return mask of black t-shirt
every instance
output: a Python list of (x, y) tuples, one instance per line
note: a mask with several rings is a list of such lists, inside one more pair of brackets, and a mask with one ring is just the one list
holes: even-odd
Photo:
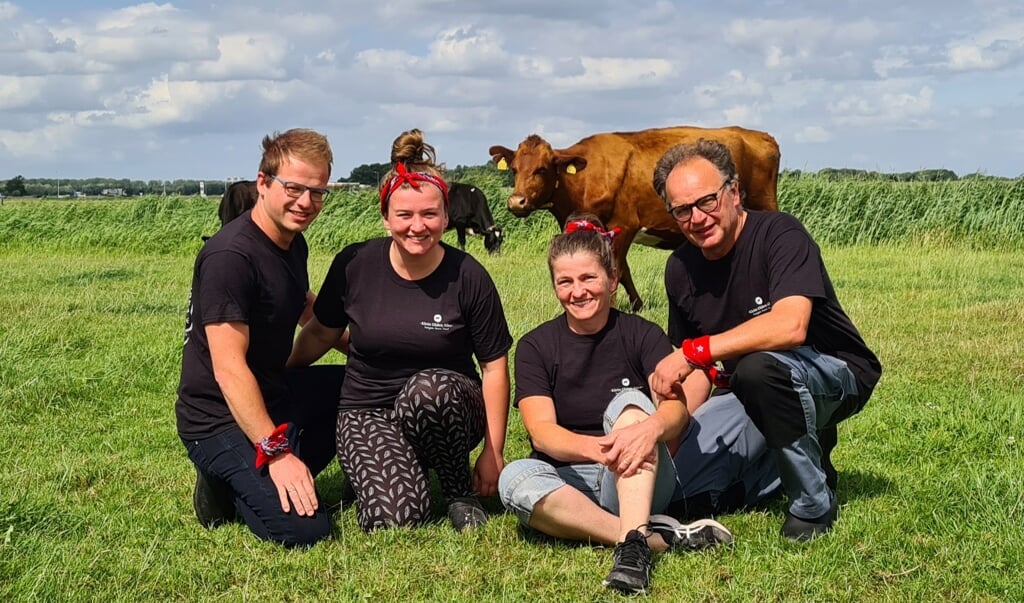
[[(603, 414), (608, 404), (616, 394), (625, 389), (637, 389), (650, 396), (647, 378), (654, 370), (658, 362), (672, 352), (672, 346), (660, 327), (642, 318), (612, 309), (606, 327), (593, 335), (578, 335), (569, 330), (565, 313), (542, 324), (522, 337), (517, 345), (515, 358), (516, 408), (522, 399), (532, 396), (543, 396), (553, 399), (558, 425), (572, 432), (587, 435), (603, 435)], [(565, 464), (535, 450), (532, 456), (557, 466)]]
[(307, 268), (308, 247), (302, 235), (297, 235), (288, 250), (282, 250), (270, 240), (251, 219), (251, 212), (247, 212), (225, 226), (206, 242), (195, 262), (186, 323), (181, 375), (176, 406), (178, 433), (185, 439), (201, 439), (222, 431), (235, 423), (220, 388), (214, 378), (205, 325), (222, 322), (244, 322), (249, 327), (249, 343), (246, 360), (258, 383), (268, 409), (287, 402), (288, 390), (285, 378), (285, 363), (291, 351), (297, 323), (304, 307), (309, 286)]
[[(686, 338), (721, 333), (770, 310), (774, 302), (789, 296), (803, 296), (812, 299), (812, 310), (805, 343), (822, 353), (835, 356), (847, 362), (857, 379), (863, 395), (871, 392), (881, 375), (881, 365), (840, 305), (817, 246), (800, 222), (788, 213), (748, 211), (746, 222), (738, 240), (729, 254), (719, 260), (707, 260), (696, 246), (686, 244), (674, 251), (666, 263), (665, 282), (669, 302), (668, 335), (677, 346)], [(726, 372), (731, 372), (738, 358), (724, 362)]]
[(429, 276), (417, 281), (404, 280), (394, 270), (388, 255), (392, 238), (380, 238), (348, 246), (336, 255), (314, 304), (314, 314), (324, 326), (350, 330), (350, 348), (341, 395), (340, 408), (392, 407), (399, 391), (414, 373), (429, 368), (450, 369), (479, 380), (473, 358), (482, 363), (497, 359), (510, 351), (512, 340), (496, 287), (487, 272), (472, 256), (442, 243), (444, 256), (439, 266)]

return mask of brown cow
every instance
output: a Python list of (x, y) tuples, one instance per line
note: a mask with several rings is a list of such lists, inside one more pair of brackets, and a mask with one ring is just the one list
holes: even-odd
[(686, 241), (652, 184), (655, 164), (668, 148), (680, 143), (691, 142), (701, 137), (719, 140), (730, 148), (736, 165), (744, 205), (750, 209), (777, 210), (777, 187), (780, 152), (775, 139), (766, 133), (733, 126), (719, 129), (676, 127), (630, 132), (592, 134), (567, 149), (553, 149), (549, 143), (535, 134), (526, 138), (514, 152), (504, 146), (492, 146), (488, 152), (500, 169), (511, 168), (515, 174), (514, 190), (507, 202), (508, 211), (522, 218), (539, 209), (548, 209), (563, 228), (569, 215), (578, 212), (594, 214), (609, 228), (619, 227), (622, 232), (614, 240), (614, 251), (621, 282), (627, 293), (634, 311), (640, 310), (643, 305), (632, 279), (626, 258), (629, 246), (635, 239), (639, 243), (665, 249), (674, 249)]

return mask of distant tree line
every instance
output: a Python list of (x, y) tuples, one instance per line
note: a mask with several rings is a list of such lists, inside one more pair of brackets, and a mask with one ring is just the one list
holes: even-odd
[(143, 181), (139, 180), (103, 178), (74, 179), (27, 178), (20, 175), (5, 181), (0, 181), (0, 193), (9, 196), (55, 197), (90, 196), (108, 196), (171, 195), (192, 196), (200, 194), (200, 185), (202, 181), (205, 192), (208, 196), (221, 196), (228, 184), (222, 180), (190, 180), (182, 179), (170, 181), (156, 180)]
[[(498, 171), (490, 162), (475, 166), (469, 166), (459, 165), (454, 168), (445, 168), (445, 175), (446, 179), (453, 182), (468, 181), (474, 181), (484, 178), (492, 178), (495, 173), (499, 174), (506, 186), (512, 186), (513, 180), (511, 171)], [(358, 183), (375, 187), (379, 186), (381, 178), (391, 169), (391, 165), (386, 163), (363, 164), (352, 169), (349, 177), (338, 180)]]
[(998, 176), (993, 176), (981, 173), (972, 173), (960, 176), (948, 169), (928, 169), (911, 172), (890, 173), (846, 168), (824, 168), (815, 172), (811, 171), (805, 172), (800, 170), (786, 169), (782, 170), (781, 176), (787, 178), (813, 177), (826, 179), (831, 181), (846, 180), (869, 180), (903, 182), (935, 182), (965, 180), (970, 179), (993, 180), (1012, 180), (1014, 179)]

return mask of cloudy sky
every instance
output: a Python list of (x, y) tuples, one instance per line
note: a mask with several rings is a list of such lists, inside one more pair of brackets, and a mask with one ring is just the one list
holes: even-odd
[(387, 161), (391, 141), (403, 130), (419, 126), (447, 165), (484, 163), (491, 144), (513, 147), (533, 132), (562, 148), (591, 133), (675, 125), (738, 125), (767, 131), (779, 140), (784, 168), (807, 170), (846, 167), (890, 172), (935, 168), (1009, 176), (1024, 175), (1024, 3), (1019, 0), (969, 0), (955, 3), (931, 0), (741, 1), (514, 0), (483, 2), (464, 0), (313, 0), (295, 3), (233, 0), (136, 3), (113, 0), (0, 0), (0, 178), (25, 177), (168, 179), (254, 177), (264, 133), (306, 126), (327, 133), (335, 152), (334, 180), (363, 163)]

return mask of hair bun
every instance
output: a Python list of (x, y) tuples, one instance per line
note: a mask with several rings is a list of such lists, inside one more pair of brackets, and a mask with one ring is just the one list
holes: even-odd
[(390, 158), (392, 166), (403, 163), (413, 168), (429, 166), (436, 167), (436, 154), (433, 146), (425, 142), (423, 132), (418, 129), (411, 129), (400, 134), (393, 143)]

